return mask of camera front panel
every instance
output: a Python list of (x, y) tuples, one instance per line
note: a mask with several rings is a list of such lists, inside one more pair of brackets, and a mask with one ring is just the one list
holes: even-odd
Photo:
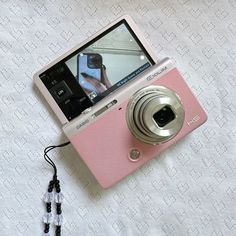
[[(149, 160), (154, 158), (162, 151), (205, 122), (207, 117), (204, 111), (176, 68), (174, 68), (163, 76), (157, 79), (157, 76), (150, 80), (150, 85), (161, 86), (174, 91), (181, 100), (181, 103), (185, 112), (184, 119), (182, 126), (175, 136), (164, 143), (156, 145), (146, 143), (135, 137), (128, 127), (126, 117), (126, 112), (130, 98), (130, 94), (127, 94), (127, 99), (120, 104), (117, 104), (105, 114), (74, 135), (69, 138), (75, 148), (101, 185), (106, 188), (111, 186), (141, 166)], [(198, 117), (195, 122), (191, 122), (195, 117)], [(161, 111), (166, 106), (164, 106), (158, 110)], [(90, 145), (94, 148), (89, 148)]]

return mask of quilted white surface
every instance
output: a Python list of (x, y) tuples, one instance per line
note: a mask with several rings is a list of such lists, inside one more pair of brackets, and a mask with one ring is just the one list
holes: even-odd
[(48, 1), (32, 0), (0, 0), (0, 115), (0, 236), (41, 235), (43, 228), (41, 218), (45, 211), (41, 198), (47, 187), (47, 183), (52, 175), (52, 170), (43, 160), (42, 151), (47, 145), (60, 143), (66, 140), (61, 131), (59, 123), (41, 95), (32, 83), (32, 75), (37, 70), (119, 16), (126, 13), (131, 15), (153, 46), (159, 57), (171, 56), (207, 112), (209, 117), (208, 122), (176, 145), (112, 188), (105, 191), (100, 187), (70, 145), (51, 154), (58, 166), (62, 187), (66, 198), (63, 207), (64, 220), (63, 235), (77, 236), (108, 235), (147, 235), (156, 236), (197, 235), (232, 236), (236, 235), (236, 99), (236, 0), (174, 0), (112, 0), (52, 0)]

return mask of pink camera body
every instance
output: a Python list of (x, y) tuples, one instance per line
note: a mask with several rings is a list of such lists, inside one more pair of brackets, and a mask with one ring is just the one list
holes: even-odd
[[(60, 121), (63, 131), (97, 180), (105, 188), (110, 187), (155, 157), (162, 151), (170, 146), (205, 122), (207, 118), (206, 114), (178, 71), (167, 57), (161, 61), (156, 55), (134, 22), (129, 16), (125, 15), (111, 23), (86, 40), (48, 64), (34, 75), (34, 82), (46, 99)], [(94, 83), (94, 78), (87, 74), (86, 78), (77, 57), (91, 52), (102, 57), (103, 70), (107, 70), (107, 79), (104, 73), (103, 83)], [(89, 87), (85, 88), (83, 82), (78, 83), (78, 74), (83, 76), (87, 82), (96, 87), (96, 91), (89, 91)], [(95, 68), (100, 68), (96, 60), (91, 65)], [(91, 63), (87, 61), (88, 67)], [(103, 91), (105, 86), (107, 90)]]
[[(65, 126), (62, 128), (74, 147), (103, 188), (107, 188), (113, 185), (143, 165), (148, 161), (156, 157), (161, 152), (204, 123), (207, 119), (206, 114), (179, 72), (168, 58), (166, 58), (138, 77), (133, 81), (128, 83), (123, 87), (107, 97), (101, 102), (82, 113), (77, 120)], [(168, 89), (175, 93), (182, 105), (183, 111), (178, 115), (184, 118), (177, 133), (163, 142), (156, 144), (150, 144), (139, 139), (127, 124), (127, 109), (134, 109), (129, 105), (130, 101), (136, 92), (143, 88), (147, 88), (149, 86), (160, 86)], [(176, 116), (176, 119), (180, 117)]]

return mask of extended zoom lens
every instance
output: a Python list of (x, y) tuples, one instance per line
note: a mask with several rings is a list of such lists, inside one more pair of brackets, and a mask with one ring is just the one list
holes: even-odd
[(130, 100), (127, 107), (126, 114), (126, 118), (127, 124), (132, 134), (137, 138), (142, 141), (146, 143), (153, 144), (158, 144), (163, 143), (169, 140), (175, 136), (179, 132), (182, 127), (184, 120), (184, 115), (185, 115), (183, 106), (179, 98), (173, 91), (162, 86), (155, 86), (154, 85), (143, 88), (136, 92)]

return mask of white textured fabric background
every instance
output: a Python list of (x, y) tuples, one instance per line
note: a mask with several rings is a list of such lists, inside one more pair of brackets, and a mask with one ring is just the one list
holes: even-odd
[(196, 235), (232, 236), (236, 235), (236, 99), (236, 0), (152, 0), (66, 0), (0, 0), (0, 156), (0, 236), (40, 236), (43, 229), (41, 218), (45, 211), (41, 198), (47, 187), (47, 183), (52, 175), (52, 170), (43, 160), (43, 150), (47, 145), (60, 143), (67, 140), (61, 131), (60, 124), (42, 97), (32, 83), (32, 75), (40, 68), (119, 16), (126, 13), (131, 15), (154, 48), (159, 57), (171, 56), (208, 114), (209, 118), (207, 123), (170, 149), (109, 190), (102, 190), (70, 145), (51, 154), (58, 166), (63, 191), (66, 197), (63, 207), (64, 220), (63, 235), (77, 236), (108, 235), (143, 235), (163, 236)]

